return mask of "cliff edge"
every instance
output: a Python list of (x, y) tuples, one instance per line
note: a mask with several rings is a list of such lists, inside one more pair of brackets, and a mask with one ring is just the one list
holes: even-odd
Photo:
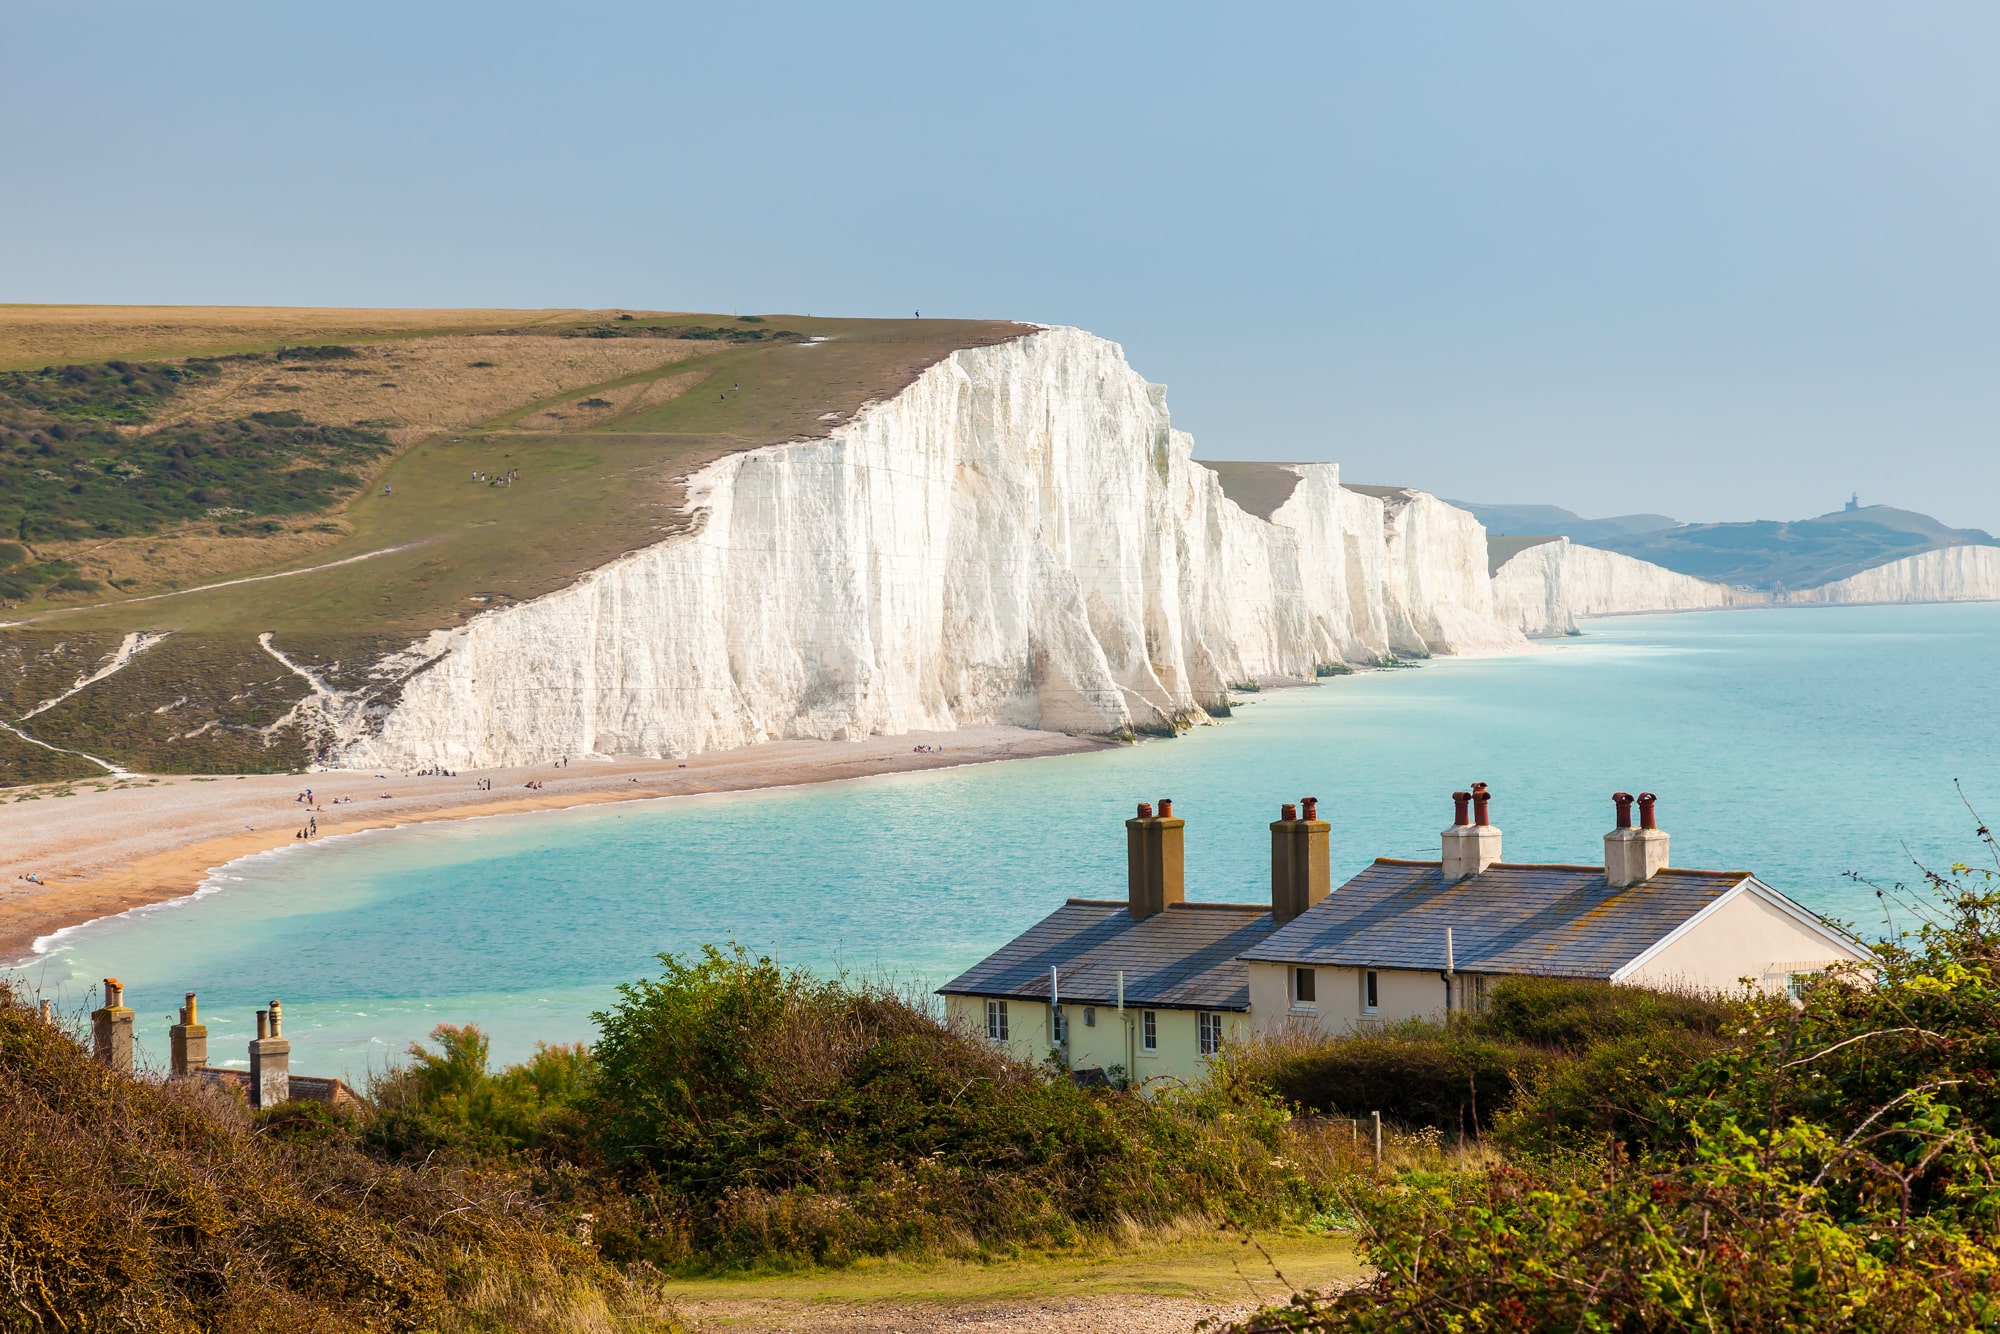
[(1172, 731), (1225, 709), (1232, 685), (1316, 674), (1397, 657), (1518, 650), (1526, 641), (1494, 608), (1483, 530), (1472, 517), (1418, 491), (1369, 494), (1342, 486), (1334, 464), (1278, 465), (1297, 479), (1262, 518), (1234, 502), (1168, 417), (1163, 389), (1137, 376), (1117, 345), (1076, 329), (1055, 328), (945, 356), (902, 391), (825, 436), (719, 458), (690, 484), (690, 529), (586, 574), (568, 588), (427, 635), (384, 666), (400, 683), (387, 707), (323, 700), (340, 763), (479, 767), (590, 753), (672, 756), (786, 737), (844, 738), (996, 721), (1106, 737)]

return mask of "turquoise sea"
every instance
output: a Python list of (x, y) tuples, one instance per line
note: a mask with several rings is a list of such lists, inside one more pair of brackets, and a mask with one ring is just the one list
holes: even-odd
[(1377, 855), (1434, 856), (1454, 788), (1487, 780), (1509, 860), (1596, 862), (1616, 789), (1656, 791), (1675, 865), (1750, 869), (1808, 905), (1880, 934), (1884, 904), (1849, 872), (1887, 883), (1912, 878), (1911, 855), (1946, 864), (1978, 853), (1954, 778), (1975, 802), (2000, 813), (2000, 604), (1720, 612), (1591, 622), (1586, 636), (1517, 658), (1439, 661), (1252, 696), (1231, 721), (1179, 738), (1087, 754), (784, 789), (435, 824), (328, 840), (231, 864), (198, 896), (65, 932), (25, 980), (78, 1004), (93, 980), (113, 974), (127, 982), (145, 1054), (163, 1064), (167, 1025), (183, 990), (199, 990), (216, 1060), (238, 1056), (258, 1005), (283, 997), (295, 1071), (363, 1076), (441, 1022), (477, 1022), (493, 1035), (495, 1056), (515, 1060), (541, 1041), (584, 1039), (619, 983), (654, 971), (654, 954), (730, 942), (795, 963), (933, 987), (1069, 897), (1123, 895), (1123, 821), (1137, 801), (1171, 797), (1186, 819), (1190, 898), (1257, 902), (1267, 894), (1268, 824), (1282, 802), (1313, 794), (1332, 823), (1336, 882)]

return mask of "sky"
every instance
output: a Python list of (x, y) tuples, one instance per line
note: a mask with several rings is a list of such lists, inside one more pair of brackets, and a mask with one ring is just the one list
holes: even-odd
[(8, 188), (0, 194), (0, 302), (676, 308), (741, 313), (982, 316), (1078, 325), (1120, 342), (1206, 457), (1338, 461), (1352, 482), (1405, 484), (1475, 501), (1560, 504), (1591, 516), (1655, 510), (1693, 521), (1800, 517), (1837, 508), (1850, 492), (2000, 532), (2000, 78), (2000, 7), (1969, 3), (1615, 3), (805, 5), (232, 3), (0, 0), (0, 99)]

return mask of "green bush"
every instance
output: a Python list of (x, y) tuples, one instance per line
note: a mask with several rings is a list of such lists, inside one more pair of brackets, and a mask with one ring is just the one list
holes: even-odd
[(1066, 1244), (1131, 1220), (1146, 1224), (1206, 1213), (1270, 1222), (1318, 1207), (1315, 1183), (1279, 1150), (1286, 1117), (1269, 1099), (1220, 1083), (1151, 1100), (1131, 1092), (1083, 1089), (1059, 1071), (1017, 1065), (891, 992), (813, 976), (711, 948), (698, 957), (662, 956), (664, 975), (621, 988), (620, 1003), (598, 1018), (597, 1070), (584, 1109), (596, 1147), (625, 1183), (632, 1205), (622, 1221), (599, 1219), (599, 1241), (614, 1258), (729, 1264), (768, 1258), (839, 1262), (864, 1254), (958, 1252), (1018, 1244)]
[(1720, 1034), (1742, 1011), (1735, 1002), (1573, 979), (1518, 977), (1500, 980), (1480, 1014), (1455, 1016), (1450, 1024), (1413, 1021), (1375, 1032), (1335, 1038), (1297, 1035), (1245, 1044), (1230, 1054), (1240, 1076), (1314, 1112), (1363, 1117), (1377, 1111), (1393, 1122), (1475, 1133), (1498, 1127), (1511, 1147), (1526, 1150), (1601, 1143), (1607, 1131), (1623, 1137), (1646, 1128), (1646, 1105), (1671, 1072), (1685, 1072), (1717, 1046)]
[(1434, 1126), (1450, 1132), (1483, 1130), (1514, 1095), (1524, 1079), (1533, 1079), (1554, 1057), (1546, 1050), (1525, 1044), (1497, 1041), (1461, 1028), (1411, 1022), (1380, 1032), (1335, 1039), (1247, 1043), (1232, 1051), (1229, 1062), (1242, 1078), (1268, 1089), (1289, 1103), (1314, 1112), (1365, 1118), (1378, 1110), (1386, 1120), (1407, 1125)]
[(579, 1127), (577, 1108), (594, 1065), (589, 1049), (581, 1044), (558, 1046), (539, 1044), (533, 1058), (495, 1074), (488, 1071), (488, 1038), (475, 1026), (439, 1025), (431, 1034), (437, 1053), (413, 1043), (407, 1051), (412, 1062), (372, 1078), (369, 1093), (380, 1113), (370, 1132), (371, 1140), (398, 1157), (420, 1157), (438, 1151), (472, 1161), (500, 1159), (523, 1151), (570, 1145)]
[(1728, 1000), (1578, 979), (1515, 977), (1502, 980), (1491, 992), (1486, 1008), (1470, 1020), (1475, 1031), (1499, 1039), (1577, 1051), (1607, 1040), (1665, 1032), (1715, 1035), (1733, 1024), (1738, 1010)]

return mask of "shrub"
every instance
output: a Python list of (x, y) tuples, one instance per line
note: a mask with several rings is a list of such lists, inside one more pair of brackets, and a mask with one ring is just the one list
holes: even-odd
[(1287, 1102), (1312, 1111), (1364, 1118), (1379, 1110), (1385, 1119), (1409, 1125), (1435, 1126), (1448, 1131), (1476, 1131), (1490, 1124), (1524, 1079), (1535, 1077), (1553, 1057), (1542, 1048), (1484, 1038), (1465, 1028), (1411, 1022), (1382, 1032), (1335, 1039), (1289, 1037), (1241, 1044), (1230, 1054), (1230, 1065), (1242, 1078), (1269, 1089)]
[(1059, 1071), (1021, 1066), (886, 990), (827, 980), (710, 948), (698, 957), (662, 956), (663, 976), (622, 987), (619, 1005), (599, 1017), (598, 1070), (584, 1107), (596, 1147), (625, 1183), (632, 1203), (621, 1221), (600, 1220), (599, 1237), (614, 1258), (735, 1264), (770, 1256), (835, 1263), (870, 1253), (956, 1252), (1025, 1243), (1067, 1244), (1097, 1230), (1208, 1213), (1268, 1222), (1317, 1207), (1316, 1185), (1279, 1148), (1286, 1134), (1284, 1113), (1262, 1096), (1222, 1083), (1150, 1100), (1135, 1093), (1081, 1088)]
[[(313, 1105), (287, 1104), (252, 1118), (235, 1095), (201, 1082), (150, 1083), (110, 1072), (65, 1032), (49, 1027), (0, 986), (0, 1257), (4, 1257), (8, 1329), (302, 1330), (549, 1329), (568, 1327), (558, 1307), (606, 1309), (655, 1329), (668, 1327), (658, 1303), (620, 1280), (505, 1179), (435, 1165), (419, 1170), (388, 1166), (361, 1152), (353, 1123)], [(537, 1309), (521, 1295), (536, 1289), (554, 1296)]]
[(337, 345), (317, 345), (311, 346), (282, 347), (274, 354), (279, 361), (322, 361), (360, 358), (361, 353), (352, 347)]
[[(1643, 1108), (1643, 1128), (1593, 1154), (1556, 1155), (1465, 1177), (1407, 1184), (1352, 1200), (1373, 1278), (1351, 1292), (1257, 1315), (1244, 1328), (1364, 1331), (1806, 1329), (1892, 1331), (1991, 1328), (2000, 1323), (2000, 1093), (1991, 1074), (2000, 1060), (2000, 872), (1959, 867), (1925, 875), (1935, 898), (1918, 933), (1877, 947), (1874, 979), (1830, 977), (1800, 998), (1744, 998), (1733, 1028), (1708, 1036), (1705, 1056), (1628, 1069), (1626, 1102)], [(1592, 1050), (1608, 1053), (1637, 1039), (1623, 1036)], [(1992, 834), (1978, 834), (2000, 860)]]
[(521, 1151), (569, 1144), (577, 1132), (577, 1108), (594, 1065), (588, 1047), (539, 1044), (533, 1058), (494, 1075), (488, 1071), (488, 1038), (475, 1026), (439, 1025), (431, 1034), (436, 1053), (414, 1043), (407, 1050), (412, 1062), (371, 1078), (369, 1094), (381, 1113), (370, 1132), (371, 1140), (398, 1157), (422, 1157), (438, 1151), (465, 1160), (499, 1159)]
[(1515, 977), (1505, 979), (1492, 990), (1486, 1009), (1471, 1019), (1475, 1030), (1498, 1039), (1524, 1042), (1578, 1051), (1605, 1040), (1671, 1031), (1715, 1035), (1734, 1023), (1738, 1009), (1726, 1000), (1580, 979)]

